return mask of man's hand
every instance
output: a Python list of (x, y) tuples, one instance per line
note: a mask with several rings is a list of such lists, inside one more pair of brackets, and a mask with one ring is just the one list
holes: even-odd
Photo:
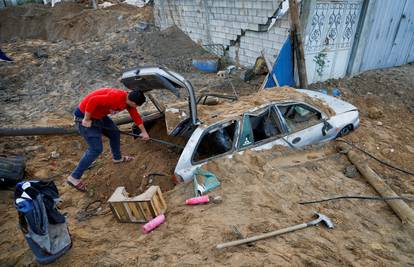
[(150, 139), (150, 138), (145, 128), (144, 124), (140, 124), (142, 125), (138, 125), (138, 127), (141, 131), (140, 138), (141, 136), (142, 140), (145, 140), (146, 141)]
[(92, 120), (84, 118), (82, 121), (82, 126), (89, 128), (92, 126)]
[(150, 138), (147, 132), (142, 132), (140, 135), (141, 139), (146, 141), (150, 139)]

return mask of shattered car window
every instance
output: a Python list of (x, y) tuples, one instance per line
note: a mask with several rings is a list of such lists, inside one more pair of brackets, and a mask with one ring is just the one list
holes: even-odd
[(286, 122), (290, 132), (292, 132), (303, 129), (310, 126), (314, 125), (320, 122), (322, 115), (320, 112), (306, 105), (302, 104), (292, 104), (290, 105), (279, 105), (278, 107), (280, 111)]
[(236, 121), (232, 121), (220, 126), (222, 127), (211, 129), (202, 137), (200, 142), (192, 159), (196, 162), (203, 160), (223, 154), (232, 150), (235, 133), (236, 125), (237, 125)]
[(280, 135), (282, 133), (280, 121), (274, 108), (268, 107), (265, 111), (261, 110), (255, 114), (245, 114), (243, 118), (243, 128), (239, 144), (239, 147), (243, 148), (269, 138)]

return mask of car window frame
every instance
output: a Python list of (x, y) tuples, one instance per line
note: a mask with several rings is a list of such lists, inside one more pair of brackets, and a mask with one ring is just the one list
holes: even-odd
[[(240, 118), (231, 118), (233, 119), (228, 119), (214, 124), (204, 129), (203, 132), (198, 139), (194, 149), (191, 155), (191, 165), (198, 165), (217, 158), (232, 154), (236, 151), (237, 151), (237, 146), (234, 146), (238, 144), (240, 125), (241, 125)], [(219, 126), (231, 121), (235, 121), (236, 123), (236, 128), (234, 133), (232, 149), (227, 152), (211, 157), (198, 161), (194, 161), (194, 157), (199, 145), (200, 145), (201, 141), (205, 136), (207, 133), (213, 129), (218, 128)]]
[(240, 138), (243, 130), (244, 124), (244, 116), (247, 115), (252, 114), (256, 114), (260, 110), (264, 111), (270, 107), (270, 108), (274, 108), (274, 112), (275, 111), (281, 125), (282, 129), (280, 134), (262, 140), (257, 142), (255, 142), (250, 145), (243, 147), (239, 146), (239, 141), (237, 144), (237, 151), (242, 151), (263, 145), (264, 144), (269, 143), (278, 139), (286, 135), (287, 133), (285, 122), (282, 120), (280, 111), (277, 107), (277, 103), (271, 103), (264, 107), (250, 111), (248, 111), (242, 114), (241, 123), (239, 134), (239, 140)]
[[(312, 127), (321, 123), (323, 123), (323, 121), (327, 120), (327, 117), (325, 113), (319, 109), (307, 103), (298, 101), (296, 102), (288, 102), (276, 103), (276, 107), (280, 116), (285, 129), (287, 134), (291, 134), (296, 133), (305, 129)], [(286, 106), (289, 105), (303, 105), (320, 113), (321, 114), (321, 118), (318, 122), (313, 124), (309, 124), (307, 127), (303, 128), (296, 129), (295, 131), (289, 131), (291, 130), (288, 125), (287, 122), (279, 108), (279, 106)]]

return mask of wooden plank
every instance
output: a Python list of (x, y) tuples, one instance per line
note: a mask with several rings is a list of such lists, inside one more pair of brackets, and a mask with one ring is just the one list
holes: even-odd
[(124, 212), (125, 210), (126, 214), (131, 222), (136, 222), (136, 218), (132, 215), (131, 209), (129, 207), (129, 203), (127, 202), (123, 202), (125, 203), (122, 203), (124, 207)]
[[(368, 165), (365, 158), (362, 158), (356, 151), (350, 150), (348, 145), (341, 144), (337, 146), (343, 151), (348, 151), (347, 155), (350, 161), (356, 166), (358, 170), (365, 178), (374, 189), (383, 197), (399, 197), (386, 183), (383, 179), (376, 174)], [(397, 200), (384, 200), (390, 206), (397, 216), (401, 219), (402, 223), (408, 223), (414, 226), (414, 211), (402, 200), (395, 199)]]
[(167, 208), (167, 205), (165, 200), (164, 199), (160, 188), (158, 188), (157, 191), (157, 196), (159, 199), (162, 205), (163, 212), (165, 212)]
[(151, 220), (151, 217), (148, 217), (148, 216), (142, 206), (140, 204), (142, 203), (137, 203), (136, 202), (137, 206), (141, 212), (143, 217), (145, 221), (147, 221)]
[(115, 217), (118, 221), (119, 222), (121, 222), (121, 218), (119, 214), (111, 202), (110, 204), (110, 208), (112, 211)]
[(153, 201), (150, 201), (149, 203), (151, 212), (152, 212), (153, 217), (156, 217), (158, 213)]
[(161, 209), (160, 204), (157, 198), (157, 194), (156, 193), (153, 197), (151, 202), (152, 202), (154, 209), (156, 213), (156, 217), (157, 216), (162, 213)]
[(149, 220), (153, 218), (154, 217), (151, 211), (149, 204), (149, 202), (139, 202), (139, 204), (143, 210), (146, 218)]
[(128, 202), (128, 205), (134, 218), (135, 218), (135, 221), (140, 221), (145, 220), (144, 216), (143, 215), (137, 208), (137, 204), (133, 202)]
[(299, 14), (298, 8), (296, 0), (289, 0), (289, 12), (291, 20), (291, 31), (293, 34), (294, 38), (293, 38), (297, 62), (298, 74), (300, 82), (300, 88), (307, 88), (308, 86), (305, 59), (304, 50), (302, 40), (302, 36), (300, 27)]
[(263, 48), (261, 51), (261, 54), (265, 61), (268, 71), (268, 73), (275, 83), (276, 86), (279, 87), (279, 83), (275, 75), (272, 71), (273, 70), (273, 66), (270, 60), (265, 54)]
[(128, 222), (129, 220), (128, 216), (125, 210), (124, 209), (123, 203), (113, 203), (114, 207), (119, 215), (120, 220), (123, 222)]

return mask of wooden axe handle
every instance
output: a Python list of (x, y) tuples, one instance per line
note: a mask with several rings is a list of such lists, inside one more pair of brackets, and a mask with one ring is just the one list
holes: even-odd
[(252, 242), (263, 239), (275, 236), (294, 231), (305, 228), (309, 225), (307, 223), (303, 223), (298, 225), (297, 225), (278, 230), (263, 234), (243, 239), (233, 241), (225, 243), (219, 244), (215, 247), (218, 249), (222, 249), (225, 248), (239, 245)]

